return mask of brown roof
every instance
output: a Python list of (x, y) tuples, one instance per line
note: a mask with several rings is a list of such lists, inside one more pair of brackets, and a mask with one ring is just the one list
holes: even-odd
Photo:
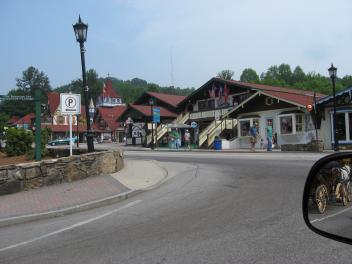
[(8, 121), (9, 124), (14, 124), (21, 118), (17, 116), (16, 116), (12, 116)]
[(186, 96), (176, 95), (162, 93), (150, 92), (145, 92), (151, 96), (156, 98), (172, 106), (177, 107), (178, 104), (186, 98)]
[[(50, 112), (53, 115), (57, 110), (60, 104), (60, 93), (53, 92), (49, 92), (48, 94), (47, 92), (48, 101)], [(85, 114), (85, 107), (82, 103), (81, 108), (81, 116), (83, 117), (87, 116)]]
[[(150, 117), (151, 115), (151, 106), (137, 105), (130, 104), (129, 106), (134, 109), (146, 116)], [(163, 107), (157, 106), (153, 106), (160, 108), (160, 116), (163, 117), (176, 117), (177, 115), (177, 114), (170, 111)]]
[[(226, 80), (226, 82), (232, 84), (230, 83), (235, 84), (246, 87), (251, 88), (268, 91), (274, 91), (288, 93), (295, 94), (299, 94), (303, 95), (312, 96), (314, 95), (314, 91), (313, 91), (298, 89), (283, 87), (273, 86), (261, 84), (251, 83), (242, 82), (233, 80)], [(317, 93), (316, 92), (316, 96), (319, 97), (323, 97), (327, 96), (325, 94)]]
[(314, 97), (301, 94), (296, 94), (281, 92), (274, 91), (270, 91), (266, 90), (267, 91), (263, 91), (263, 93), (283, 100), (295, 103), (302, 106), (306, 106), (310, 104), (313, 104), (314, 100)]
[[(41, 127), (44, 128), (49, 128), (53, 131), (51, 132), (69, 132), (69, 125), (50, 125), (42, 124)], [(86, 125), (78, 125), (78, 131), (81, 132), (85, 132), (87, 128)], [(75, 124), (72, 129), (74, 133), (75, 132), (77, 131), (77, 127)]]
[(48, 102), (51, 115), (52, 114), (54, 114), (58, 107), (60, 103), (60, 94), (55, 92), (49, 92), (48, 94), (47, 92)]
[[(229, 84), (233, 84), (248, 88), (253, 89), (259, 90), (268, 95), (296, 104), (303, 106), (313, 103), (314, 99), (314, 91), (312, 91), (290, 88), (273, 86), (261, 84), (249, 83), (232, 80), (225, 80), (217, 78), (213, 78), (219, 80), (224, 81)], [(326, 94), (316, 93), (317, 100), (326, 96)]]
[(29, 124), (33, 123), (30, 121), (35, 118), (35, 114), (34, 113), (30, 113), (19, 119), (15, 122), (14, 121), (15, 126), (17, 124)]
[(104, 86), (103, 88), (103, 92), (101, 96), (103, 97), (120, 98), (122, 97), (113, 89), (112, 82), (110, 79), (107, 79), (105, 82), (105, 92), (104, 90)]
[(123, 105), (119, 106), (116, 106), (111, 108), (107, 108), (101, 107), (97, 110), (101, 116), (101, 117), (107, 124), (110, 129), (114, 131), (115, 130), (120, 126), (120, 123), (116, 121), (121, 115), (125, 110), (127, 107)]

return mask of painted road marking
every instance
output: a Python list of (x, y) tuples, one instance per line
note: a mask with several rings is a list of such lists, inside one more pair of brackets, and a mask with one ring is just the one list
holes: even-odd
[(311, 224), (316, 222), (320, 222), (325, 220), (329, 218), (331, 218), (346, 212), (352, 209), (352, 207), (350, 207), (345, 209), (344, 209), (338, 212), (327, 216), (322, 218), (316, 219), (312, 221), (310, 221)]
[(42, 239), (70, 230), (87, 224), (98, 220), (127, 208), (129, 208), (141, 202), (143, 200), (136, 200), (121, 207), (108, 212), (93, 218), (88, 219), (77, 223), (49, 233), (38, 237), (33, 238), (33, 239), (12, 245), (9, 246), (4, 248), (1, 248), (0, 251), (1, 252), (14, 248), (26, 245)]

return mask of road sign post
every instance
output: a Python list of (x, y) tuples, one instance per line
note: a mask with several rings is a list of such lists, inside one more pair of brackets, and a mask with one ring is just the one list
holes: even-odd
[[(79, 115), (81, 112), (81, 98), (80, 94), (74, 94), (68, 93), (70, 94), (65, 94), (61, 93), (60, 96), (61, 114), (65, 115), (69, 115), (69, 122), (70, 144), (70, 156), (72, 156), (73, 137), (72, 136), (72, 115)], [(77, 121), (78, 123), (78, 118)]]
[(35, 91), (35, 136), (35, 160), (37, 161), (41, 161), (41, 92), (39, 88), (36, 88)]

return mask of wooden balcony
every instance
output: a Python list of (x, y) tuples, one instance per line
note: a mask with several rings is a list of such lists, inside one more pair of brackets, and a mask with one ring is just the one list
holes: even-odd
[(227, 107), (229, 108), (216, 109), (207, 111), (203, 111), (195, 112), (190, 113), (190, 118), (191, 120), (210, 119), (214, 119), (218, 117), (219, 118), (229, 112), (234, 107)]

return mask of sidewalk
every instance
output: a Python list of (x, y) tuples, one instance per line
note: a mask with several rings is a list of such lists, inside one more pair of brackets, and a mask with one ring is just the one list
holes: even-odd
[(155, 187), (167, 178), (167, 171), (155, 162), (146, 160), (125, 160), (125, 165), (123, 170), (111, 175), (93, 177), (78, 181), (49, 186), (33, 190), (26, 191), (8, 195), (0, 196), (0, 226), (58, 216), (110, 204), (117, 201), (125, 199), (143, 191)]

